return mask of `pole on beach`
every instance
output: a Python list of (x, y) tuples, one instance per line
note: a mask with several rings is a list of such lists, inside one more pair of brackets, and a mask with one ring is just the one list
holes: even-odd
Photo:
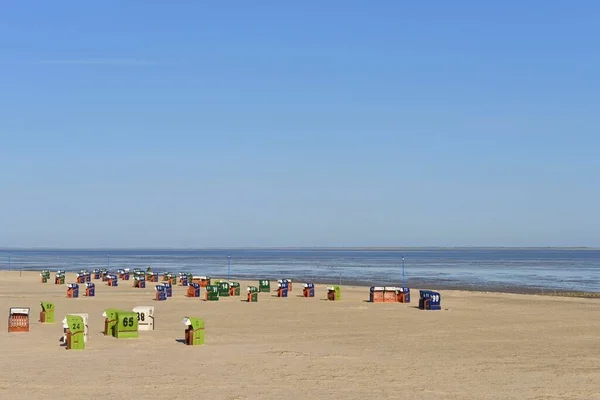
[(228, 270), (227, 277), (228, 275), (228, 280), (230, 280), (230, 261), (231, 257), (232, 256), (228, 255)]
[(342, 275), (340, 272), (339, 277), (339, 286), (341, 286), (342, 279)]
[(110, 254), (107, 254), (107, 269), (110, 269)]
[(8, 256), (8, 270), (11, 271), (11, 254), (9, 251)]
[(402, 262), (402, 287), (405, 287), (405, 257), (403, 253)]

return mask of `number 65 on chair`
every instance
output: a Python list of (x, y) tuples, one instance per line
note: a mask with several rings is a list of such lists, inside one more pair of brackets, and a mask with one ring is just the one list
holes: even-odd
[(138, 338), (138, 316), (136, 312), (118, 311), (117, 314), (117, 321), (114, 327), (114, 337), (119, 338)]

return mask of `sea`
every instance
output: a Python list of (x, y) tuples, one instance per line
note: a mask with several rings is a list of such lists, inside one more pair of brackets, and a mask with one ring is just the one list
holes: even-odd
[(354, 284), (416, 287), (421, 288), (521, 292), (567, 291), (600, 292), (600, 249), (516, 248), (339, 249), (338, 249), (226, 249), (170, 250), (0, 250), (0, 269), (10, 269), (16, 271), (35, 271), (44, 269), (74, 271), (104, 268), (115, 271), (122, 268), (143, 268), (152, 267), (152, 271), (186, 272), (218, 278), (241, 279), (280, 279), (289, 278), (293, 281), (338, 284)]

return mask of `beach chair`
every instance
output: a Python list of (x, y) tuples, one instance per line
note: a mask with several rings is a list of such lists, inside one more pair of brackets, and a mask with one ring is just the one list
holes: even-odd
[(189, 282), (190, 284), (192, 280), (192, 278), (191, 274), (185, 273), (184, 274), (183, 272), (179, 274), (179, 284), (183, 286), (188, 286)]
[(230, 288), (229, 292), (230, 296), (240, 296), (240, 286), (239, 282), (230, 282)]
[(410, 289), (407, 287), (399, 287), (401, 288), (396, 288), (398, 289), (396, 294), (397, 300), (397, 302), (404, 303), (410, 303)]
[(107, 309), (103, 312), (102, 316), (105, 318), (104, 323), (104, 332), (103, 332), (105, 336), (109, 335), (113, 336), (113, 328), (117, 321), (117, 315), (118, 309), (110, 308), (112, 309)]
[(95, 284), (91, 282), (87, 282), (89, 283), (85, 283), (86, 287), (85, 296), (88, 297), (95, 297)]
[(170, 282), (163, 282), (162, 284), (164, 288), (166, 296), (167, 297), (172, 297), (172, 286)]
[(107, 274), (106, 277), (106, 279), (108, 286), (114, 286), (114, 287), (118, 286), (118, 277), (117, 275)]
[[(68, 315), (81, 317), (83, 322), (82, 328), (83, 332), (83, 341), (86, 342), (88, 341), (88, 336), (89, 332), (88, 325), (89, 315), (86, 313), (72, 313)], [(64, 334), (62, 340), (66, 343), (67, 328), (63, 326), (63, 328)], [(65, 324), (65, 320), (63, 318), (63, 325)]]
[(29, 322), (30, 308), (26, 307), (12, 307), (9, 309), (8, 328), (8, 333), (23, 332), (29, 332)]
[(54, 313), (55, 308), (53, 303), (45, 302), (41, 302), (40, 323), (53, 323), (55, 322)]
[(315, 291), (314, 284), (312, 283), (304, 283), (303, 286), (303, 297), (314, 297), (315, 295)]
[(283, 282), (287, 283), (287, 288), (290, 293), (292, 290), (292, 280), (290, 279), (281, 279), (277, 281), (278, 284)]
[(155, 294), (155, 300), (158, 301), (163, 301), (167, 300), (166, 290), (164, 284), (160, 284), (155, 286), (156, 293)]
[(218, 293), (219, 297), (229, 297), (230, 293), (230, 286), (229, 282), (220, 281), (217, 285), (218, 289)]
[(383, 303), (384, 301), (384, 296), (385, 288), (383, 287), (376, 287), (372, 286), (374, 287), (370, 287), (370, 296), (369, 301), (372, 303)]
[(64, 272), (57, 272), (55, 275), (55, 284), (61, 284), (59, 285), (65, 284), (65, 276)]
[(78, 298), (79, 292), (79, 285), (76, 283), (70, 283), (68, 284), (67, 285), (67, 298)]
[(64, 340), (67, 350), (83, 350), (85, 347), (85, 325), (84, 320), (81, 316), (73, 315), (67, 315), (63, 320), (63, 327), (65, 331), (65, 336)]
[(288, 284), (287, 280), (279, 280), (277, 284), (278, 286), (277, 293), (277, 297), (288, 297)]
[(189, 317), (185, 317), (182, 322), (186, 325), (185, 334), (185, 345), (204, 345), (204, 320), (199, 318)]
[(331, 301), (337, 301), (341, 300), (341, 287), (338, 285), (333, 285), (335, 286), (331, 286), (327, 287), (327, 299)]
[(219, 288), (215, 285), (210, 285), (205, 287), (205, 301), (218, 301), (219, 299)]
[(270, 280), (259, 280), (259, 292), (270, 292)]
[(397, 302), (397, 296), (396, 291), (397, 293), (397, 288), (395, 287), (384, 287), (384, 303), (393, 303)]
[(119, 277), (122, 280), (130, 280), (130, 271), (127, 267), (126, 269), (120, 270)]
[(247, 302), (257, 302), (258, 300), (258, 298), (259, 288), (255, 286), (248, 286), (247, 289)]
[(200, 297), (200, 284), (198, 283), (192, 282), (188, 287), (186, 296), (189, 297)]
[(441, 295), (437, 292), (429, 290), (420, 290), (419, 309), (424, 310), (441, 310)]
[(210, 285), (211, 285), (211, 277), (205, 276), (200, 276), (200, 283), (201, 287), (206, 287)]
[(145, 288), (146, 284), (146, 275), (143, 273), (142, 273), (135, 276), (134, 275), (133, 283), (133, 287), (138, 288)]
[(154, 330), (154, 306), (136, 306), (132, 311), (137, 314), (138, 324), (138, 331), (150, 331)]
[(113, 337), (118, 338), (136, 338), (139, 336), (138, 329), (138, 316), (136, 312), (131, 311), (127, 311), (117, 310), (116, 317), (117, 321), (113, 329)]
[(44, 270), (40, 273), (41, 279), (41, 283), (47, 283), (50, 278), (50, 271), (48, 270)]

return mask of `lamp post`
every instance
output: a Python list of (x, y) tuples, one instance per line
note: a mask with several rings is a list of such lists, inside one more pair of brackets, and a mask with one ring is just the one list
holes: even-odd
[(405, 257), (403, 253), (402, 262), (402, 287), (405, 287)]
[(228, 275), (228, 280), (230, 280), (230, 263), (231, 257), (232, 256), (228, 255), (228, 270), (227, 277)]

